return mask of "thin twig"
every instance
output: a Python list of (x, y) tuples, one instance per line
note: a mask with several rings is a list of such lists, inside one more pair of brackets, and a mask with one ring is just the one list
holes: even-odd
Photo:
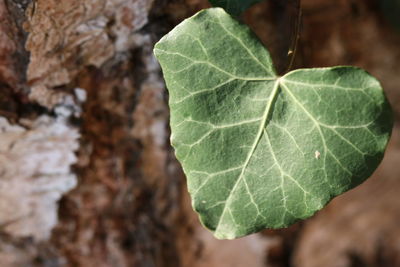
[(302, 17), (302, 13), (300, 0), (297, 0), (297, 8), (296, 6), (297, 12), (297, 20), (295, 25), (294, 34), (292, 37), (292, 42), (289, 49), (288, 53), (289, 63), (285, 73), (289, 72), (292, 69), (297, 50), (298, 43), (300, 36), (300, 32)]

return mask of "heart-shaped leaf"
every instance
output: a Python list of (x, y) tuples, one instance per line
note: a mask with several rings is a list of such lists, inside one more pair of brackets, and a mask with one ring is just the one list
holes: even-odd
[(238, 16), (251, 6), (259, 2), (264, 1), (262, 0), (209, 0), (209, 1), (213, 6), (222, 8), (231, 15)]
[(214, 232), (217, 238), (235, 238), (267, 228), (285, 227), (300, 219), (309, 217), (326, 205), (329, 200), (359, 184), (369, 177), (381, 161), (392, 127), (391, 112), (379, 82), (363, 70), (353, 67), (338, 67), (295, 70), (281, 77), (276, 75), (268, 52), (246, 26), (239, 23), (221, 9), (213, 8), (201, 12), (181, 23), (157, 44), (154, 51), (161, 64), (169, 92), (171, 115), (172, 144), (187, 176), (194, 209), (199, 213), (202, 223)]

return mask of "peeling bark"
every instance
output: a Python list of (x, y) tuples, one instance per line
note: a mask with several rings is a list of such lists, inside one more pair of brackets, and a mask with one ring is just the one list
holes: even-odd
[(58, 122), (51, 118), (43, 116), (32, 122), (24, 121), (26, 128), (9, 124), (5, 118), (0, 117), (0, 223), (2, 231), (16, 237), (32, 237), (37, 241), (49, 239), (51, 231), (57, 222), (58, 202), (63, 194), (76, 186), (76, 176), (71, 173), (70, 166), (76, 162), (76, 157), (74, 153), (78, 147), (78, 131), (69, 128), (62, 122)]

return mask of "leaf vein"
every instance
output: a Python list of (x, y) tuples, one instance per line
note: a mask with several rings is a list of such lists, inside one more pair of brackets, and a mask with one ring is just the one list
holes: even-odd
[(260, 127), (252, 147), (251, 148), (246, 158), (244, 165), (240, 174), (236, 182), (232, 188), (231, 192), (228, 197), (226, 201), (227, 201), (222, 212), (215, 231), (218, 232), (224, 217), (226, 211), (232, 199), (233, 192), (234, 192), (239, 184), (239, 183), (243, 176), (244, 172), (247, 167), (254, 152), (262, 136), (263, 132), (264, 129), (272, 109), (272, 105), (278, 92), (279, 88), (279, 81), (276, 81), (276, 82), (272, 90), (270, 100), (266, 106), (266, 107)]

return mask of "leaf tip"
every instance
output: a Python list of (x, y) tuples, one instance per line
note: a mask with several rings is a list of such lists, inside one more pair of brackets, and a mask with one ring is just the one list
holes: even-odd
[(214, 234), (214, 237), (220, 240), (232, 240), (238, 237), (235, 233), (231, 232), (226, 232), (216, 231), (212, 234)]

